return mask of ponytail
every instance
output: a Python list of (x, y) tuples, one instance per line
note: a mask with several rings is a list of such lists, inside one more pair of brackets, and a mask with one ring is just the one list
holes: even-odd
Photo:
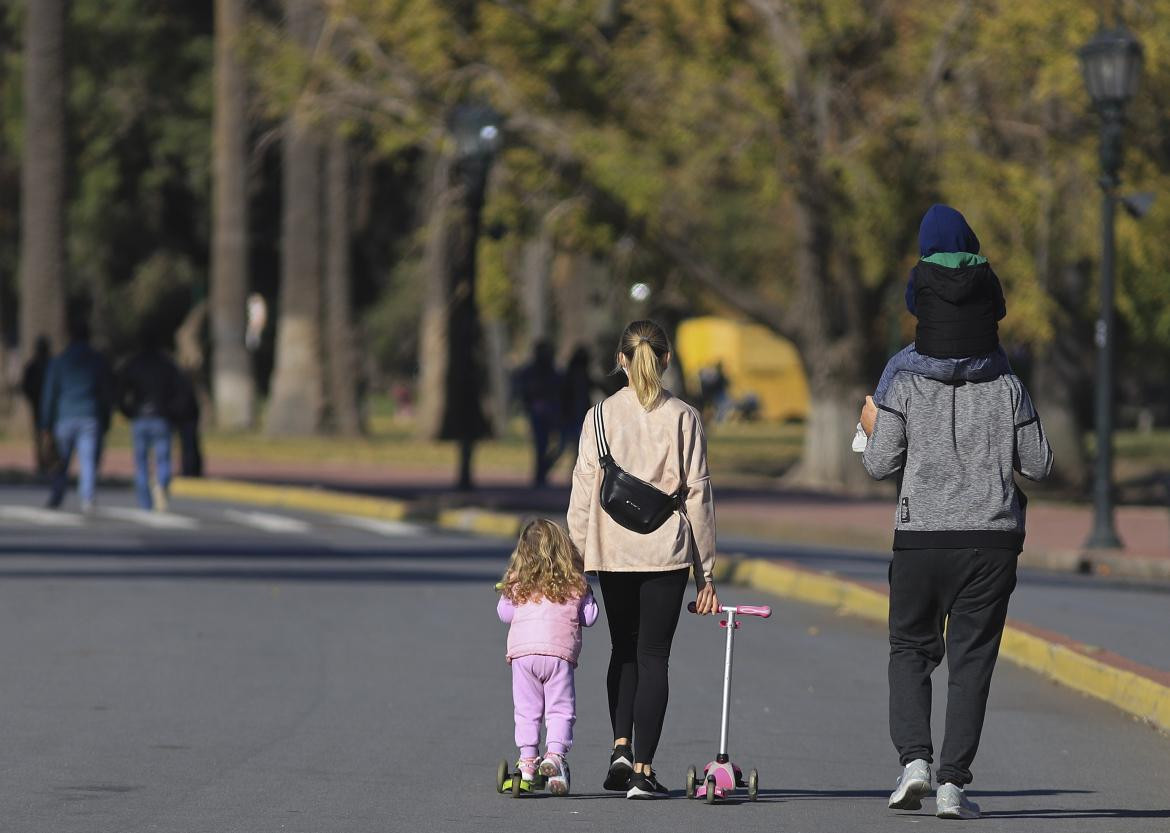
[(630, 384), (644, 410), (651, 410), (659, 403), (663, 395), (662, 374), (665, 367), (665, 360), (670, 351), (670, 345), (664, 330), (655, 322), (645, 320), (632, 322), (626, 329), (620, 341), (619, 350), (627, 359)]
[(633, 389), (644, 409), (649, 410), (658, 402), (662, 394), (661, 372), (658, 359), (648, 341), (640, 341), (634, 350), (634, 355), (629, 368), (629, 379)]

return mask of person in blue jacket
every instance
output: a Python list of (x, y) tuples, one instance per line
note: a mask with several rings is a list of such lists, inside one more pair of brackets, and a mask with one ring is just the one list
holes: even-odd
[(50, 435), (56, 444), (60, 460), (53, 475), (48, 507), (60, 508), (67, 487), (70, 462), (75, 450), (79, 460), (79, 489), (82, 512), (93, 512), (98, 468), (104, 435), (109, 425), (112, 401), (113, 378), (110, 366), (104, 356), (90, 345), (88, 324), (82, 314), (71, 316), (69, 323), (70, 342), (63, 352), (52, 360), (47, 371), (42, 395), (40, 425), (42, 432)]

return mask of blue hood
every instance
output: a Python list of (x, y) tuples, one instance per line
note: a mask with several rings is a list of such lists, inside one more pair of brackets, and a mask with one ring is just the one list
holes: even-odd
[(942, 204), (935, 204), (928, 209), (921, 222), (919, 232), (919, 243), (920, 257), (925, 258), (937, 253), (952, 253), (963, 252), (973, 254), (979, 254), (980, 246), (978, 238), (961, 213), (952, 207)]
[[(940, 253), (966, 253), (977, 256), (981, 247), (978, 238), (959, 211), (945, 204), (934, 204), (926, 211), (920, 224), (919, 235), (919, 245), (920, 257), (924, 259)], [(906, 307), (911, 314), (917, 316), (914, 275), (911, 271), (905, 294)]]

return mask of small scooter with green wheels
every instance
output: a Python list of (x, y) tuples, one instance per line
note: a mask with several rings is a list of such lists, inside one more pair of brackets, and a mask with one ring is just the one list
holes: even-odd
[(518, 764), (514, 767), (509, 765), (506, 759), (501, 759), (497, 767), (496, 782), (497, 793), (509, 793), (515, 798), (519, 798), (522, 794), (542, 791), (547, 787), (549, 779), (539, 773), (539, 769), (535, 772), (532, 779), (527, 781), (523, 779)]
[[(686, 781), (686, 797), (705, 800), (708, 805), (730, 798), (738, 788), (746, 788), (748, 799), (755, 802), (758, 794), (758, 771), (752, 768), (745, 782), (740, 767), (731, 762), (728, 753), (728, 736), (734, 631), (740, 627), (736, 615), (747, 615), (767, 618), (771, 616), (771, 610), (769, 606), (742, 605), (738, 606), (721, 606), (719, 610), (727, 616), (720, 624), (727, 630), (726, 642), (720, 741), (717, 757), (704, 767), (701, 780), (694, 765), (688, 769)], [(695, 612), (695, 603), (688, 604), (688, 611)]]

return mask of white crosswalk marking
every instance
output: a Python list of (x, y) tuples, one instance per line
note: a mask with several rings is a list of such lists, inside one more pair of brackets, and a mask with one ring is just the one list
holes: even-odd
[(15, 505), (16, 506), (0, 506), (0, 520), (5, 520), (23, 523), (30, 523), (42, 526), (75, 527), (83, 525), (85, 520), (83, 516), (79, 514), (41, 508)]
[(286, 516), (260, 512), (229, 509), (223, 514), (231, 520), (268, 532), (287, 534), (303, 534), (311, 531), (311, 525), (304, 521)]
[(421, 525), (400, 521), (370, 518), (358, 516), (344, 515), (335, 515), (334, 518), (338, 523), (355, 528), (371, 532), (388, 537), (406, 537), (419, 534), (423, 531)]
[(185, 516), (168, 513), (161, 513), (138, 508), (124, 507), (101, 507), (98, 511), (99, 515), (113, 519), (129, 521), (153, 528), (191, 530), (197, 529), (200, 525), (197, 520)]

